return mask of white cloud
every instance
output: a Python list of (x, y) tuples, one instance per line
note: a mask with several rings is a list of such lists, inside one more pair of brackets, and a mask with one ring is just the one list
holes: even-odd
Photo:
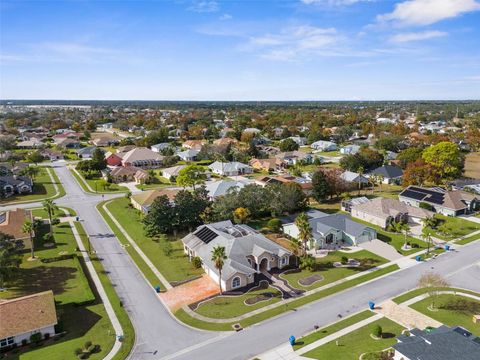
[(381, 22), (389, 22), (387, 21), (397, 22), (402, 25), (428, 25), (447, 19), (456, 17), (469, 12), (480, 10), (480, 4), (475, 0), (409, 0), (396, 4), (393, 12), (377, 16), (377, 20)]
[(416, 32), (400, 33), (390, 37), (390, 41), (396, 43), (403, 43), (415, 41), (427, 40), (429, 39), (443, 37), (448, 35), (448, 33), (440, 31), (425, 31), (421, 32)]
[(232, 15), (226, 13), (222, 15), (218, 18), (223, 21), (229, 20), (233, 18)]
[(187, 10), (202, 13), (206, 13), (215, 12), (219, 11), (219, 5), (217, 1), (213, 0), (194, 0), (192, 4)]

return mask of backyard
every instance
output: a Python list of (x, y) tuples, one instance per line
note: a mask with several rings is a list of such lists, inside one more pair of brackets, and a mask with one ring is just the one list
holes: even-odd
[[(336, 341), (332, 341), (306, 353), (303, 356), (315, 359), (358, 360), (360, 356), (365, 353), (372, 353), (381, 351), (390, 347), (397, 342), (396, 337), (400, 335), (403, 329), (402, 326), (386, 318), (383, 318), (376, 321), (337, 339)], [(377, 325), (381, 326), (383, 331), (383, 337), (379, 339), (375, 339), (370, 335), (373, 328)]]
[[(195, 278), (203, 273), (203, 269), (197, 269), (192, 265), (184, 254), (183, 249), (183, 245), (179, 238), (175, 238), (171, 237), (167, 240), (152, 239), (144, 235), (143, 226), (141, 220), (142, 214), (130, 206), (129, 199), (122, 197), (114, 200), (108, 203), (107, 208), (136, 243), (149, 258), (163, 276), (171, 283), (180, 282)], [(171, 246), (171, 253), (167, 252), (168, 248), (167, 241)]]
[[(53, 170), (45, 167), (38, 167), (39, 171), (38, 175), (34, 179), (33, 193), (24, 195), (16, 194), (7, 198), (0, 199), (0, 204), (15, 202), (31, 202), (38, 201), (55, 196), (60, 196), (60, 194), (64, 193), (63, 188), (55, 174)], [(59, 193), (58, 195), (55, 190), (54, 183), (56, 183), (59, 189)], [(54, 182), (49, 175), (50, 172), (54, 178)]]
[(90, 354), (89, 359), (103, 359), (114, 344), (114, 332), (103, 305), (96, 294), (94, 287), (90, 283), (81, 255), (76, 250), (76, 243), (69, 225), (64, 223), (54, 227), (55, 247), (46, 248), (42, 244), (41, 238), (48, 230), (48, 225), (43, 225), (37, 232), (35, 255), (39, 258), (35, 261), (27, 261), (30, 252), (24, 252), (18, 276), (7, 285), (7, 291), (0, 292), (0, 298), (11, 298), (26, 295), (51, 289), (54, 293), (59, 323), (56, 327), (56, 332), (65, 332), (61, 336), (41, 342), (39, 346), (28, 345), (11, 351), (5, 358), (9, 360), (18, 359), (39, 359), (46, 358), (56, 360), (75, 358), (74, 350), (78, 348), (84, 348), (87, 340), (98, 346), (97, 351)]
[[(348, 253), (339, 251), (331, 252), (326, 256), (316, 259), (316, 271), (305, 270), (297, 271), (299, 270), (288, 271), (279, 276), (288, 281), (291, 287), (303, 290), (310, 290), (347, 277), (354, 274), (364, 271), (388, 262), (387, 260), (365, 250), (352, 253)], [(333, 263), (342, 261), (342, 257), (354, 259), (359, 261), (360, 265), (356, 267), (334, 267)]]
[(429, 297), (410, 305), (410, 307), (444, 324), (448, 326), (461, 326), (478, 336), (480, 336), (480, 324), (473, 323), (472, 316), (480, 314), (480, 301), (459, 295), (447, 294), (439, 294), (435, 300), (435, 310), (432, 312), (429, 308), (433, 300)]

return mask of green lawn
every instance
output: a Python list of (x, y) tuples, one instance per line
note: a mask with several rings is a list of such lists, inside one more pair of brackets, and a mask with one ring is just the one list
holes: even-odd
[(468, 237), (467, 237), (461, 240), (457, 241), (456, 240), (456, 244), (465, 245), (471, 242), (478, 240), (480, 240), (480, 234), (476, 235), (475, 235)]
[(376, 230), (378, 239), (387, 243), (392, 246), (401, 254), (405, 256), (410, 254), (415, 253), (427, 247), (427, 243), (419, 239), (414, 238), (410, 236), (407, 237), (409, 244), (415, 244), (416, 247), (412, 247), (412, 248), (406, 251), (401, 249), (405, 242), (405, 238), (404, 234), (389, 232), (384, 230), (378, 226), (356, 218), (352, 218), (357, 222), (364, 224)]
[[(195, 311), (200, 314), (212, 318), (228, 318), (235, 317), (254, 310), (277, 302), (281, 300), (282, 296), (280, 291), (270, 286), (266, 288), (262, 286), (263, 287), (256, 288), (242, 295), (236, 296), (218, 296), (210, 300), (201, 303)], [(244, 304), (246, 300), (252, 300), (258, 296), (261, 296), (266, 295), (271, 296), (268, 300), (256, 302), (255, 304), (249, 305)]]
[[(54, 217), (58, 217), (59, 218), (67, 216), (75, 216), (76, 212), (72, 209), (70, 208), (62, 207), (57, 211), (55, 212)], [(38, 217), (46, 219), (48, 219), (48, 215), (46, 211), (42, 208), (32, 208), (32, 213), (34, 217)], [(64, 211), (63, 210), (67, 211), (67, 215)]]
[[(411, 305), (410, 307), (444, 324), (448, 326), (461, 326), (478, 336), (480, 336), (480, 324), (473, 323), (472, 316), (480, 314), (480, 302), (470, 298), (459, 295), (447, 294), (440, 294), (435, 301), (435, 312), (428, 309), (432, 302), (431, 298), (427, 298)], [(466, 303), (471, 303), (472, 310), (476, 308), (476, 311), (472, 311), (468, 308), (463, 308)]]
[(469, 221), (461, 218), (455, 217), (448, 217), (440, 214), (436, 214), (435, 217), (441, 220), (441, 224), (437, 228), (433, 230), (433, 236), (444, 240), (452, 240), (464, 236), (468, 235), (473, 232), (480, 230), (480, 224)]
[[(417, 288), (415, 289), (407, 292), (396, 297), (391, 300), (395, 302), (395, 303), (400, 304), (409, 300), (413, 298), (428, 292), (430, 290), (427, 288)], [(474, 295), (476, 296), (480, 296), (480, 294), (473, 291), (466, 290), (462, 289), (447, 287), (445, 288), (437, 288), (437, 290), (448, 291), (452, 291), (461, 292)]]
[[(126, 187), (115, 184), (111, 184), (109, 190), (101, 188), (97, 181), (101, 179), (100, 177), (89, 179), (84, 178), (79, 171), (77, 175), (77, 171), (70, 170), (70, 171), (85, 192), (96, 193), (94, 192), (101, 193), (106, 193), (104, 194), (110, 193), (127, 192), (128, 190)], [(90, 186), (91, 190), (85, 185), (85, 182)]]
[[(135, 340), (135, 334), (133, 326), (125, 309), (120, 304), (120, 300), (100, 260), (97, 255), (91, 253), (90, 258), (93, 265), (108, 297), (122, 328), (123, 332), (124, 340), (118, 353), (113, 359), (116, 360), (122, 360), (127, 357), (133, 347)], [(83, 226), (78, 222), (74, 222), (75, 226), (79, 234), (86, 249), (88, 249), (87, 236)]]
[(170, 256), (165, 255), (163, 250), (164, 243), (150, 238), (144, 235), (143, 226), (141, 222), (141, 213), (129, 206), (129, 200), (123, 197), (111, 201), (107, 206), (108, 209), (117, 220), (162, 274), (170, 283), (174, 282), (183, 281), (201, 275), (204, 271), (201, 269), (195, 269), (183, 252), (183, 245), (179, 239), (169, 239), (172, 246), (172, 252)]
[[(86, 341), (90, 341), (100, 347), (99, 352), (91, 355), (89, 359), (98, 360), (103, 359), (110, 350), (114, 342), (114, 332), (103, 305), (94, 291), (94, 287), (90, 283), (81, 255), (76, 252), (76, 243), (71, 230), (68, 224), (61, 224), (55, 227), (55, 235), (56, 246), (52, 248), (43, 248), (38, 240), (36, 255), (40, 259), (33, 262), (27, 262), (28, 254), (24, 255), (18, 276), (11, 284), (7, 285), (8, 291), (0, 293), (0, 297), (16, 297), (51, 289), (54, 293), (59, 321), (58, 332), (65, 331), (64, 336), (42, 342), (40, 347), (25, 346), (9, 353), (5, 359), (12, 360), (21, 359), (29, 360), (40, 359), (59, 360), (76, 358), (73, 351), (77, 348), (83, 348)], [(44, 263), (39, 260), (57, 257), (61, 251), (76, 256), (72, 259), (61, 260)], [(49, 227), (45, 227), (39, 231), (40, 235), (47, 231)]]
[[(287, 280), (291, 286), (299, 289), (310, 290), (327, 284), (347, 277), (362, 271), (364, 271), (388, 262), (387, 260), (365, 250), (363, 250), (353, 253), (347, 253), (339, 251), (333, 252), (326, 256), (317, 259), (318, 269), (317, 271), (302, 270), (301, 272), (297, 272), (282, 274), (281, 278)], [(341, 261), (342, 256), (355, 259), (361, 261), (361, 265), (358, 267), (345, 268), (343, 267), (335, 268), (332, 263)], [(324, 279), (316, 282), (308, 286), (301, 285), (298, 281), (302, 279), (315, 274), (322, 276)]]
[[(383, 318), (374, 322), (337, 339), (339, 346), (336, 345), (336, 341), (332, 341), (304, 354), (304, 356), (315, 359), (358, 360), (360, 355), (364, 353), (375, 352), (389, 348), (397, 342), (396, 337), (400, 335), (403, 329), (402, 326), (386, 318)], [(381, 325), (383, 332), (383, 338), (375, 340), (370, 336), (372, 329), (377, 325)]]
[[(38, 175), (34, 179), (33, 193), (24, 195), (16, 194), (7, 198), (0, 199), (0, 204), (5, 204), (13, 202), (32, 202), (44, 200), (44, 199), (54, 197), (60, 197), (65, 194), (64, 190), (54, 171), (48, 168), (44, 167), (38, 167), (39, 171)], [(57, 195), (54, 186), (54, 182), (56, 183), (59, 189), (59, 193)], [(50, 172), (52, 174), (55, 181), (53, 182), (48, 173)]]
[(175, 183), (171, 183), (170, 180), (165, 178), (161, 176), (161, 170), (153, 170), (154, 174), (155, 172), (155, 178), (151, 179), (149, 184), (137, 185), (136, 186), (138, 189), (145, 190), (160, 188), (171, 186), (175, 186)]
[(321, 328), (318, 330), (297, 340), (293, 348), (297, 350), (316, 341), (331, 335), (332, 334), (352, 325), (375, 315), (375, 313), (369, 310), (365, 310), (350, 317), (339, 321), (331, 325)]

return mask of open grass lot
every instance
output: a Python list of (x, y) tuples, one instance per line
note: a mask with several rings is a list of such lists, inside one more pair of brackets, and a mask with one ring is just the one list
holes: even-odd
[[(110, 281), (108, 274), (104, 269), (101, 261), (96, 254), (91, 254), (90, 258), (93, 265), (108, 297), (122, 328), (123, 332), (124, 340), (119, 351), (113, 359), (116, 360), (121, 360), (125, 359), (133, 347), (135, 340), (135, 334), (133, 326), (125, 309), (120, 304), (120, 299), (115, 291), (114, 286)], [(83, 226), (78, 222), (74, 222), (75, 226), (79, 234), (86, 249), (88, 249), (87, 236)]]
[[(195, 311), (202, 315), (213, 318), (231, 318), (277, 302), (281, 300), (282, 298), (280, 291), (270, 286), (268, 287), (263, 287), (255, 288), (245, 294), (237, 296), (218, 296), (210, 300), (201, 303)], [(268, 293), (269, 299), (264, 301), (259, 301), (252, 305), (246, 305), (245, 301), (249, 300), (251, 301), (259, 296), (263, 296)]]
[(161, 176), (161, 170), (152, 170), (155, 174), (154, 178), (150, 178), (150, 180), (149, 184), (136, 185), (137, 188), (142, 190), (146, 190), (160, 188), (171, 186), (175, 186), (176, 184), (175, 183), (171, 183), (170, 180), (165, 178)]
[[(38, 175), (35, 177), (34, 182), (33, 193), (24, 195), (16, 194), (7, 198), (0, 199), (0, 204), (4, 204), (14, 202), (29, 202), (40, 201), (44, 199), (56, 196), (57, 197), (63, 196), (65, 193), (61, 184), (53, 170), (45, 167), (38, 167), (39, 171)], [(54, 181), (60, 190), (57, 196), (54, 185)], [(49, 171), (51, 173), (54, 179), (53, 183), (49, 175)]]
[(435, 301), (435, 311), (428, 310), (433, 300), (429, 297), (411, 305), (410, 307), (444, 324), (448, 326), (461, 326), (478, 336), (480, 336), (480, 324), (473, 323), (472, 316), (480, 314), (480, 301), (459, 295), (447, 294), (440, 294)]
[[(280, 277), (288, 281), (291, 286), (299, 289), (310, 290), (327, 284), (347, 277), (362, 271), (364, 271), (388, 262), (387, 260), (365, 250), (363, 250), (353, 253), (347, 253), (339, 251), (332, 252), (325, 256), (316, 260), (318, 270), (316, 271), (303, 270), (299, 272), (288, 273), (280, 275)], [(361, 265), (357, 267), (333, 267), (333, 262), (340, 262), (343, 256), (361, 261)], [(301, 285), (298, 281), (312, 275), (319, 275), (323, 277), (323, 280), (318, 281), (308, 286)]]
[(465, 160), (465, 168), (464, 175), (467, 177), (475, 178), (476, 179), (480, 179), (480, 152), (478, 152), (472, 153), (474, 152), (467, 154)]
[[(16, 353), (10, 352), (5, 358), (9, 360), (20, 359), (32, 360), (40, 359), (59, 360), (76, 358), (73, 351), (77, 348), (83, 348), (86, 341), (90, 341), (94, 344), (99, 346), (99, 351), (90, 355), (89, 359), (100, 360), (109, 352), (114, 342), (114, 332), (103, 305), (90, 282), (83, 264), (83, 260), (76, 251), (76, 243), (71, 230), (68, 224), (56, 225), (54, 234), (56, 246), (52, 248), (44, 248), (38, 240), (36, 255), (40, 259), (33, 262), (27, 262), (28, 252), (24, 255), (19, 275), (11, 284), (7, 285), (8, 291), (0, 293), (0, 297), (17, 297), (50, 289), (54, 292), (59, 322), (56, 332), (65, 332), (64, 336), (42, 342), (40, 347), (27, 346), (18, 348)], [(60, 252), (76, 255), (73, 259), (60, 260), (44, 263), (39, 260), (57, 257)], [(39, 236), (49, 230), (46, 225), (39, 233)]]
[[(462, 218), (456, 217), (450, 217), (439, 214), (436, 214), (435, 217), (441, 220), (440, 225), (434, 231), (433, 236), (445, 240), (451, 240), (455, 239), (459, 237), (465, 236), (473, 232), (480, 230), (480, 224), (473, 222), (467, 220)], [(445, 232), (441, 230), (445, 227)]]
[[(357, 360), (361, 354), (380, 351), (389, 348), (397, 342), (396, 337), (401, 334), (404, 327), (386, 318), (383, 318), (339, 338), (338, 341), (339, 345), (337, 346), (335, 341), (330, 342), (304, 354), (305, 357), (316, 359)], [(372, 330), (376, 325), (380, 325), (383, 330), (383, 338), (376, 340), (370, 336)]]
[(297, 350), (316, 341), (331, 335), (332, 334), (363, 320), (375, 315), (375, 313), (369, 310), (365, 310), (352, 316), (339, 321), (331, 325), (322, 328), (316, 331), (297, 340), (293, 346), (294, 350)]
[(126, 198), (120, 198), (112, 201), (107, 205), (108, 209), (137, 244), (167, 280), (172, 283), (186, 280), (197, 276), (203, 273), (203, 269), (195, 269), (183, 252), (183, 245), (179, 239), (169, 239), (173, 250), (170, 256), (165, 255), (163, 250), (164, 243), (156, 239), (152, 239), (144, 235), (143, 226), (141, 222), (141, 213), (129, 206), (129, 200)]
[[(82, 173), (70, 169), (71, 172), (84, 191), (88, 192), (107, 193), (111, 193), (126, 192), (129, 190), (125, 187), (115, 184), (111, 184), (109, 190), (103, 189), (99, 183), (100, 177), (89, 179), (84, 179), (86, 178), (80, 174)], [(86, 183), (90, 186), (91, 190), (87, 187), (85, 183)]]
[(419, 239), (414, 238), (410, 236), (407, 237), (407, 240), (411, 245), (414, 244), (412, 248), (408, 250), (403, 250), (402, 247), (405, 242), (405, 238), (404, 234), (389, 232), (384, 230), (380, 227), (359, 219), (353, 218), (356, 222), (364, 224), (376, 230), (378, 239), (392, 246), (401, 254), (405, 256), (419, 251), (427, 247), (427, 243)]

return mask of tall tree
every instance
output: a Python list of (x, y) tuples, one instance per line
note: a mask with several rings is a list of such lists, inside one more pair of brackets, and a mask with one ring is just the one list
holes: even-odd
[(303, 252), (304, 256), (307, 256), (308, 242), (309, 241), (311, 240), (312, 236), (312, 229), (310, 225), (308, 216), (307, 214), (303, 212), (303, 213), (299, 214), (295, 220), (295, 224), (297, 227), (299, 232), (298, 239), (302, 242), (303, 246)]
[(453, 180), (462, 174), (464, 163), (464, 157), (457, 145), (448, 141), (442, 141), (425, 149), (422, 154), (423, 161), (432, 166), (433, 170), (439, 174), (441, 181)]
[(206, 177), (206, 172), (204, 167), (199, 165), (191, 164), (179, 171), (179, 175), (176, 179), (177, 184), (185, 188), (188, 187), (192, 187), (194, 191), (197, 186), (205, 183)]
[(10, 280), (13, 277), (21, 262), (20, 256), (16, 248), (15, 243), (12, 236), (5, 234), (0, 232), (0, 288), (3, 288), (6, 282)]
[(97, 148), (93, 151), (92, 156), (90, 163), (91, 169), (97, 170), (99, 171), (104, 169), (107, 167), (107, 163), (103, 150), (99, 148)]
[(32, 151), (26, 156), (26, 160), (29, 162), (33, 163), (36, 165), (44, 160), (44, 158), (39, 151)]
[(217, 245), (217, 246), (212, 249), (212, 257), (211, 259), (214, 263), (216, 269), (218, 270), (219, 274), (219, 283), (220, 293), (221, 295), (223, 293), (222, 289), (221, 276), (225, 260), (227, 259), (225, 247)]
[(147, 215), (143, 218), (144, 229), (147, 236), (151, 237), (158, 236), (161, 234), (169, 233), (172, 231), (175, 221), (174, 206), (165, 194), (155, 199), (152, 204)]
[(431, 272), (427, 272), (422, 275), (418, 281), (418, 287), (423, 288), (427, 288), (427, 292), (431, 300), (430, 308), (435, 310), (436, 301), (439, 291), (443, 288), (450, 286), (449, 282), (440, 275), (436, 273)]
[(34, 246), (34, 234), (35, 226), (33, 222), (28, 220), (23, 224), (22, 228), (22, 232), (26, 234), (28, 234), (30, 242), (31, 248), (31, 258), (32, 260), (35, 259)]
[(241, 207), (239, 207), (234, 210), (234, 218), (236, 223), (242, 224), (246, 222), (246, 221), (250, 216), (250, 212), (248, 209)]
[(55, 203), (50, 199), (46, 199), (48, 200), (43, 201), (42, 205), (44, 210), (47, 212), (49, 220), (50, 228), (50, 234), (53, 238), (53, 230), (52, 221), (56, 211), (60, 210), (59, 209)]
[(321, 170), (317, 170), (312, 177), (312, 194), (315, 200), (319, 202), (326, 200), (331, 193), (331, 189), (330, 184), (325, 173)]

